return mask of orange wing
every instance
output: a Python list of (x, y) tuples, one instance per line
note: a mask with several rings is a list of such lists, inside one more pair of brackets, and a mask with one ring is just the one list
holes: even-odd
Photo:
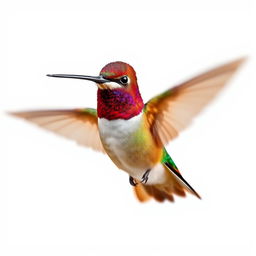
[(151, 99), (145, 106), (145, 111), (153, 134), (159, 144), (164, 145), (174, 138), (185, 128), (190, 124), (195, 115), (199, 113), (220, 91), (242, 63), (244, 62), (244, 58), (242, 58), (211, 70), (177, 86), (168, 90), (161, 94)]
[(98, 128), (97, 111), (94, 109), (88, 108), (83, 109), (65, 110), (45, 110), (22, 112), (17, 112), (9, 113), (17, 117), (23, 118), (41, 127), (54, 132), (67, 138), (75, 141), (79, 144), (90, 147), (97, 151), (105, 152), (102, 145), (99, 134)]

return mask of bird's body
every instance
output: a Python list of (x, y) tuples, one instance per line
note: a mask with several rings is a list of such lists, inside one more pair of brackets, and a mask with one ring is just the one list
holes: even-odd
[[(99, 118), (98, 121), (100, 137), (104, 148), (106, 152), (117, 167), (123, 170), (136, 179), (140, 180), (147, 169), (148, 170), (152, 170), (161, 160), (163, 153), (161, 148), (157, 146), (151, 134), (143, 113), (141, 113), (136, 116), (126, 120), (119, 119), (115, 120), (108, 120), (104, 118)], [(156, 180), (152, 181), (151, 174), (147, 183), (150, 184), (158, 181)], [(159, 176), (158, 179), (162, 179)]]
[(31, 121), (47, 129), (72, 139), (83, 145), (91, 147), (96, 150), (107, 154), (116, 166), (130, 175), (130, 182), (134, 187), (138, 199), (143, 202), (152, 197), (161, 202), (165, 200), (174, 201), (173, 194), (185, 197), (185, 191), (191, 193), (200, 198), (196, 192), (181, 175), (177, 167), (165, 149), (165, 145), (174, 138), (190, 123), (192, 119), (210, 100), (214, 98), (244, 60), (240, 59), (209, 71), (186, 82), (172, 88), (144, 103), (140, 94), (135, 71), (130, 65), (123, 62), (113, 62), (106, 65), (97, 77), (72, 75), (50, 75), (48, 76), (82, 79), (93, 81), (98, 85), (97, 102), (97, 110), (89, 108), (82, 109), (18, 112), (13, 114)]

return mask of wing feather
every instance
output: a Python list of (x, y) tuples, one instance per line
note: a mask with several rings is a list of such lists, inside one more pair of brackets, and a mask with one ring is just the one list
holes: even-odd
[(244, 61), (246, 59), (242, 58), (216, 68), (200, 75), (190, 80), (168, 90), (150, 100), (145, 106), (144, 110), (146, 114), (151, 130), (155, 137), (157, 142), (164, 145), (178, 136), (179, 132), (186, 128), (191, 122), (195, 115), (197, 115), (221, 90), (239, 67)]
[(17, 117), (25, 119), (39, 126), (62, 136), (75, 141), (79, 144), (90, 147), (96, 151), (105, 152), (102, 145), (99, 134), (98, 128), (97, 111), (94, 109), (88, 108), (83, 109), (63, 110), (45, 110), (33, 111), (15, 112), (9, 113)]

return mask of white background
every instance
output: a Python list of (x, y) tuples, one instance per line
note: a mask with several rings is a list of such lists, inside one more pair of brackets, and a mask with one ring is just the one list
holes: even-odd
[[(2, 8), (4, 29), (1, 36), (3, 61), (1, 76), (1, 168), (0, 172), (1, 220), (1, 255), (255, 255), (255, 184), (255, 131), (256, 127), (255, 120), (255, 81), (255, 25), (253, 5), (250, 1), (142, 1), (109, 1), (91, 3), (87, 1), (26, 1), (11, 1)], [(91, 82), (46, 77), (46, 73), (70, 73), (90, 75), (97, 75), (103, 65), (111, 61), (121, 60), (130, 63), (136, 69), (142, 95), (145, 101), (173, 85), (207, 69), (244, 55), (250, 56), (248, 60), (223, 93), (195, 121), (192, 126), (168, 146), (168, 150), (184, 176), (203, 197), (201, 201), (190, 195), (185, 198), (176, 198), (176, 202), (160, 204), (153, 201), (142, 205), (135, 199), (126, 174), (118, 170), (106, 156), (78, 146), (74, 143), (53, 135), (29, 124), (6, 115), (5, 110), (11, 110), (86, 107), (96, 107), (96, 87)]]

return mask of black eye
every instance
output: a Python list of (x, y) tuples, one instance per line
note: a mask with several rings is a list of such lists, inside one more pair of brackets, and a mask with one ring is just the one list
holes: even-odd
[(120, 78), (120, 83), (124, 85), (127, 85), (128, 81), (128, 77), (126, 76), (124, 76)]

